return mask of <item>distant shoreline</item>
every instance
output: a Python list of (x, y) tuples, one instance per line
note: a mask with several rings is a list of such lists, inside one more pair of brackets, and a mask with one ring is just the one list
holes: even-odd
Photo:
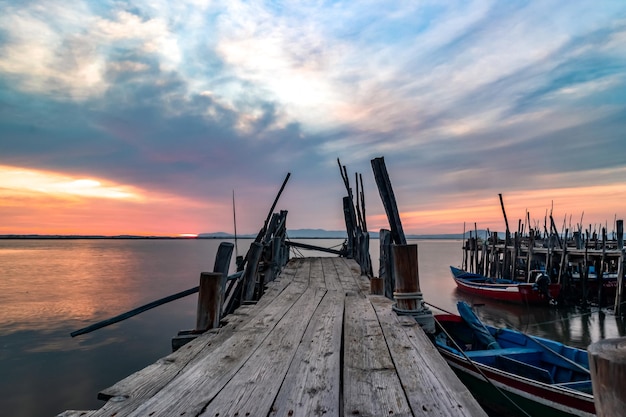
[[(124, 235), (116, 236), (84, 235), (14, 235), (0, 235), (0, 240), (85, 240), (89, 239), (96, 240), (234, 240), (235, 236), (174, 236), (128, 236)], [(408, 235), (405, 239), (416, 240), (414, 239), (431, 240), (443, 239), (448, 240), (454, 240), (463, 239), (462, 235)], [(299, 236), (289, 236), (289, 239), (347, 239), (347, 236)], [(241, 240), (253, 240), (256, 236), (247, 235), (243, 236), (237, 236), (236, 239)], [(378, 232), (370, 235), (370, 239), (379, 239)]]

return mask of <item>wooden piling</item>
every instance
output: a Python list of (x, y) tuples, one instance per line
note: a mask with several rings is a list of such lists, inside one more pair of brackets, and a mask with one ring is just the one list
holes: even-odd
[(418, 261), (418, 253), (416, 244), (405, 245), (392, 245), (392, 268), (395, 279), (395, 285), (394, 298), (396, 299), (398, 308), (404, 310), (415, 310), (419, 307), (414, 294), (421, 293), (419, 282)]
[(626, 338), (615, 338), (613, 339), (605, 339), (592, 344), (587, 348), (588, 352), (596, 412), (597, 417), (608, 417), (623, 416), (626, 409)]
[(392, 269), (395, 280), (395, 285), (394, 298), (396, 302), (393, 309), (397, 314), (411, 316), (418, 322), (425, 332), (430, 333), (434, 333), (435, 329), (434, 319), (431, 311), (425, 305), (419, 283), (418, 256), (418, 248), (417, 244), (407, 244), (403, 245), (392, 245)]
[(370, 293), (376, 295), (384, 295), (384, 280), (378, 277), (373, 277), (371, 278), (370, 279)]
[(223, 274), (219, 272), (202, 272), (200, 278), (197, 313), (195, 332), (201, 333), (213, 328), (219, 327), (219, 323), (222, 303), (222, 280)]

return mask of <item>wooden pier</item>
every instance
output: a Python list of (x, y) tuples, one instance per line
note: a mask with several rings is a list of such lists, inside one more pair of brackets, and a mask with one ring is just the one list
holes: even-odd
[(339, 165), (348, 196), (342, 199), (348, 238), (340, 252), (304, 245), (308, 248), (340, 255), (336, 257), (289, 258), (289, 247), (305, 247), (301, 244), (286, 241), (286, 211), (272, 213), (288, 179), (288, 174), (257, 237), (244, 257), (237, 260), (237, 273), (226, 276), (234, 245), (224, 242), (220, 245), (213, 272), (202, 272), (199, 287), (181, 292), (72, 333), (77, 336), (127, 318), (168, 301), (199, 292), (196, 328), (180, 332), (173, 340), (173, 353), (99, 393), (97, 397), (107, 402), (98, 410), (63, 412), (62, 417), (189, 416), (219, 417), (274, 416), (380, 416), (483, 417), (487, 415), (448, 366), (424, 331), (434, 329), (433, 315), (425, 305), (420, 292), (416, 244), (407, 246), (383, 158), (371, 161), (392, 230), (380, 232), (390, 237), (381, 241), (382, 259), (379, 278), (373, 278), (361, 175), (356, 175), (357, 189), (353, 194), (345, 166)]
[(101, 409), (86, 411), (65, 411), (63, 417), (185, 416), (230, 417), (261, 416), (486, 416), (465, 387), (461, 384), (413, 318), (397, 315), (392, 309), (393, 301), (383, 296), (370, 294), (370, 280), (361, 274), (361, 268), (354, 260), (337, 257), (291, 259), (276, 280), (268, 284), (265, 293), (256, 304), (243, 305), (227, 317), (221, 328), (208, 331), (175, 352), (99, 393), (99, 398), (107, 401)]

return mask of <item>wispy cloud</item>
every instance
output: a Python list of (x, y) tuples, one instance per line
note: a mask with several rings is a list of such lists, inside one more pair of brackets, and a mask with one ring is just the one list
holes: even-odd
[[(6, 2), (0, 22), (0, 164), (66, 174), (75, 179), (88, 172), (103, 183), (126, 184), (140, 189), (202, 202), (228, 197), (233, 188), (250, 187), (269, 194), (287, 171), (292, 171), (319, 206), (334, 207), (331, 196), (323, 192), (329, 181), (338, 181), (335, 162), (337, 156), (358, 171), (369, 172), (369, 158), (384, 155), (396, 173), (394, 183), (409, 212), (423, 206), (451, 205), (457, 194), (487, 202), (494, 193), (551, 190), (617, 186), (623, 177), (625, 143), (621, 133), (626, 129), (626, 7), (619, 1), (505, 2), (483, 0), (443, 2), (346, 2), (280, 3), (261, 1), (84, 1), (72, 3), (34, 0), (25, 2)], [(286, 200), (291, 207), (309, 213), (312, 222), (329, 224), (320, 208), (311, 213), (309, 202), (297, 198)], [(263, 196), (243, 193), (242, 200), (252, 206)], [(444, 218), (463, 210), (461, 205), (439, 214)], [(376, 197), (372, 180), (368, 191)], [(341, 225), (341, 216), (329, 223)]]

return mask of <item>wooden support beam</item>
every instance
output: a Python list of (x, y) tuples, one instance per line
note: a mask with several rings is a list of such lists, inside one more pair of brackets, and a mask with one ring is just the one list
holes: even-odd
[(334, 254), (340, 256), (346, 255), (346, 252), (342, 250), (338, 250), (329, 248), (321, 247), (293, 241), (288, 241), (284, 244), (289, 247), (297, 247), (303, 249), (310, 250), (314, 250), (322, 252)]

